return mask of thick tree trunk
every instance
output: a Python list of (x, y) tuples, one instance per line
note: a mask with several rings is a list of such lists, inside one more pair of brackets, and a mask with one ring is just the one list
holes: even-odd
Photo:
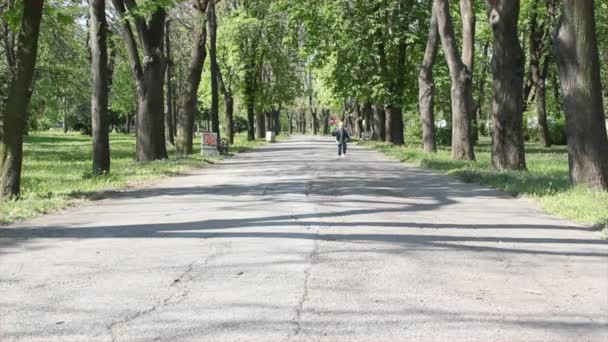
[(108, 49), (107, 42), (107, 34), (108, 28), (105, 11), (105, 0), (89, 0), (89, 36), (92, 76), (91, 116), (92, 126), (93, 162), (92, 168), (94, 176), (110, 172), (109, 120), (108, 114), (109, 90)]
[(174, 120), (174, 103), (172, 74), (173, 64), (171, 51), (170, 32), (170, 21), (167, 19), (165, 29), (165, 69), (165, 95), (166, 99), (165, 106), (165, 138), (167, 142), (172, 145), (175, 145), (174, 127), (173, 128)]
[(197, 16), (197, 20), (194, 32), (194, 41), (185, 90), (182, 96), (177, 125), (176, 149), (178, 153), (187, 154), (193, 153), (194, 128), (195, 115), (197, 111), (197, 103), (198, 93), (203, 67), (206, 57), (206, 48), (205, 48), (207, 32), (206, 25), (206, 18), (205, 14), (208, 1), (204, 0), (201, 2), (194, 0)]
[(209, 3), (207, 11), (209, 31), (210, 36), (209, 49), (211, 82), (211, 109), (210, 114), (211, 120), (212, 132), (217, 134), (219, 139), (221, 134), (220, 130), (219, 113), (219, 100), (218, 77), (218, 71), (219, 67), (217, 61), (217, 25), (215, 5), (216, 0), (209, 0)]
[(419, 103), (422, 125), (422, 142), (424, 151), (432, 153), (437, 151), (436, 145), (434, 107), (435, 86), (433, 76), (433, 70), (437, 54), (439, 39), (439, 35), (436, 16), (433, 12), (431, 19), (425, 54), (419, 76)]
[(159, 54), (145, 67), (143, 77), (143, 85), (138, 87), (138, 99), (139, 103), (138, 107), (137, 124), (137, 137), (136, 160), (140, 162), (144, 162), (167, 158), (167, 154), (165, 138), (164, 115), (164, 66)]
[(474, 160), (475, 158), (472, 141), (471, 129), (472, 87), (472, 76), (471, 71), (463, 62), (459, 53), (455, 38), (454, 30), (449, 8), (448, 0), (435, 0), (433, 10), (437, 18), (439, 32), (444, 52), (450, 72), (452, 82), (451, 91), (452, 117), (452, 158), (456, 160)]
[(385, 113), (384, 106), (376, 103), (373, 107), (374, 125), (374, 132), (373, 139), (379, 141), (385, 141), (386, 136), (385, 117)]
[(280, 135), (281, 129), (281, 122), (280, 117), (281, 109), (277, 110), (276, 109), (273, 113), (273, 118), (275, 129), (275, 134), (276, 136)]
[(608, 191), (608, 143), (602, 99), (602, 86), (600, 78), (600, 67), (596, 33), (594, 0), (562, 0), (563, 11), (559, 26), (554, 39), (555, 54), (560, 74), (560, 78), (566, 116), (570, 173), (570, 179), (573, 184), (583, 184)]
[(362, 109), (364, 120), (364, 126), (363, 128), (366, 133), (370, 133), (372, 132), (373, 120), (373, 111), (372, 104), (368, 102), (365, 102)]
[(489, 20), (492, 27), (494, 40), (492, 65), (493, 81), (493, 126), (492, 163), (493, 167), (499, 170), (519, 170), (526, 169), (523, 132), (523, 98), (524, 58), (522, 49), (519, 42), (517, 25), (518, 21), (520, 4), (519, 0), (500, 0), (493, 3), (488, 3)]
[(404, 127), (402, 109), (398, 106), (392, 106), (386, 108), (386, 122), (390, 122), (390, 124), (386, 124), (386, 135), (385, 140), (395, 145), (404, 145), (404, 133), (403, 135)]
[(255, 130), (257, 139), (264, 139), (265, 137), (265, 113), (261, 112), (259, 112), (255, 114), (256, 122)]
[(0, 168), (0, 198), (7, 199), (15, 199), (20, 196), (23, 149), (23, 134), (25, 127), (27, 115), (27, 110), (37, 56), (38, 41), (43, 4), (43, 0), (23, 0), (23, 11), (15, 61), (14, 62), (14, 72), (11, 77), (8, 89), (8, 95), (5, 100), (2, 125), (0, 125)]
[[(136, 121), (136, 161), (144, 162), (167, 158), (164, 121), (164, 39), (166, 11), (159, 6), (147, 19), (136, 14), (131, 17), (130, 13), (137, 13), (138, 7), (133, 1), (113, 0), (114, 6), (121, 18), (120, 22), (130, 64), (136, 84), (138, 99), (138, 113)], [(136, 40), (130, 22), (134, 23), (139, 39)], [(141, 45), (141, 50), (144, 55), (141, 60), (138, 45)]]

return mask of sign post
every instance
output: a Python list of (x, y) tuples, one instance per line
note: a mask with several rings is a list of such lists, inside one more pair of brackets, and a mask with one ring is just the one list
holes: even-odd
[(218, 143), (218, 137), (216, 133), (203, 132), (202, 137), (202, 143), (201, 154), (204, 156), (219, 156)]

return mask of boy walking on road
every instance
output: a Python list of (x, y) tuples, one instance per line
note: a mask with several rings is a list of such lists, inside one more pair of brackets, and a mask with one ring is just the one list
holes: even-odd
[(350, 137), (347, 131), (344, 127), (343, 122), (340, 122), (339, 125), (338, 129), (335, 130), (332, 134), (336, 139), (338, 146), (338, 157), (346, 157), (347, 148), (347, 144), (350, 140)]

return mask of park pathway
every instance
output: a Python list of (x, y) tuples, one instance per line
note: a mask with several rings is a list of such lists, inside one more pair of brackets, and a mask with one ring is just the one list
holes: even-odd
[(353, 145), (347, 159), (335, 159), (335, 146), (329, 138), (295, 137), (287, 141), (267, 146), (185, 176), (162, 180), (141, 189), (122, 192), (84, 206), (0, 229), (0, 341), (88, 342), (99, 341), (257, 341), (261, 342), (304, 341), (608, 341), (608, 242), (599, 239), (599, 233), (544, 214), (527, 201), (401, 164), (367, 149)]

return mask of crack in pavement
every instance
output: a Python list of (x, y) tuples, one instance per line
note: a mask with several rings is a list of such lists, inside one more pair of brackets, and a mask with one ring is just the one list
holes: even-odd
[[(307, 255), (306, 259), (310, 261), (304, 273), (303, 289), (302, 294), (297, 303), (294, 309), (294, 316), (291, 323), (294, 325), (294, 331), (285, 338), (284, 342), (286, 342), (299, 335), (302, 330), (302, 323), (301, 319), (304, 305), (309, 298), (310, 291), (309, 284), (313, 267), (317, 261), (319, 253), (321, 238), (321, 228), (327, 225), (321, 224), (316, 225), (316, 230), (313, 234), (318, 237), (315, 239), (312, 251)], [(312, 191), (314, 187), (314, 182), (311, 181), (307, 183), (304, 193), (307, 199), (310, 199)], [(296, 222), (301, 220), (295, 214), (290, 215)], [(308, 224), (304, 225), (305, 229), (312, 229), (313, 225)], [(318, 213), (319, 211), (314, 201), (310, 203), (315, 204), (314, 211)]]
[[(115, 327), (119, 326), (123, 326), (137, 319), (150, 314), (170, 305), (177, 305), (184, 301), (190, 294), (192, 289), (192, 284), (196, 278), (193, 274), (195, 270), (195, 266), (200, 267), (204, 267), (212, 261), (226, 252), (221, 249), (209, 255), (200, 263), (192, 262), (186, 268), (177, 278), (175, 278), (169, 287), (169, 289), (178, 289), (157, 302), (149, 308), (110, 323), (106, 327), (111, 337), (112, 342), (117, 342), (117, 337), (114, 331)], [(206, 272), (203, 268), (199, 274), (199, 277)]]

